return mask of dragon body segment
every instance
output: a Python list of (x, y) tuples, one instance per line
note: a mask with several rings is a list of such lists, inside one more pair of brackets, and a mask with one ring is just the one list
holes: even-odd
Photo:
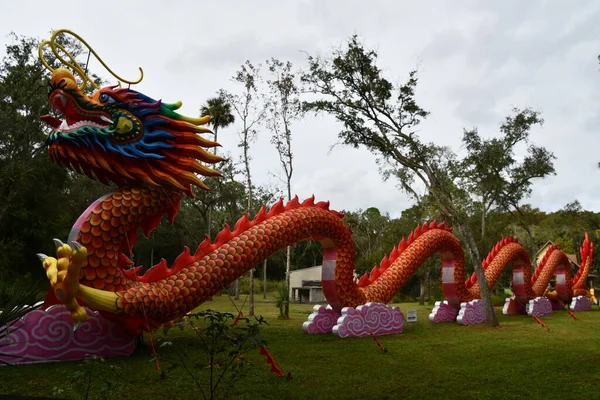
[[(57, 257), (40, 255), (53, 289), (47, 298), (46, 307), (57, 302), (64, 303), (77, 322), (87, 317), (81, 303), (123, 323), (134, 332), (172, 321), (190, 311), (275, 252), (301, 240), (312, 239), (320, 241), (326, 253), (332, 255), (335, 270), (324, 271), (323, 284), (327, 298), (336, 308), (355, 307), (368, 302), (388, 303), (419, 267), (433, 254), (440, 253), (442, 261), (442, 283), (445, 296), (453, 305), (479, 298), (479, 284), (474, 274), (465, 280), (464, 255), (460, 242), (445, 225), (432, 222), (418, 227), (371, 271), (359, 280), (354, 279), (355, 250), (350, 229), (343, 223), (341, 214), (329, 209), (329, 204), (308, 199), (301, 203), (296, 198), (285, 205), (280, 200), (268, 211), (263, 207), (253, 220), (244, 214), (232, 231), (227, 225), (212, 243), (209, 237), (201, 243), (193, 254), (187, 247), (169, 268), (164, 260), (141, 275), (129, 257), (140, 227), (146, 235), (156, 227), (165, 214), (173, 221), (183, 195), (193, 196), (192, 186), (208, 189), (198, 176), (218, 176), (218, 172), (208, 166), (223, 160), (205, 149), (219, 145), (200, 136), (211, 131), (203, 127), (211, 118), (189, 118), (175, 112), (182, 103), (166, 104), (129, 89), (113, 87), (102, 88), (89, 97), (84, 94), (72, 73), (65, 69), (55, 69), (51, 77), (49, 100), (53, 110), (65, 119), (47, 115), (41, 118), (53, 128), (47, 140), (51, 160), (104, 183), (115, 183), (119, 188), (95, 201), (76, 222), (69, 236), (69, 245), (57, 241)], [(582, 267), (573, 280), (567, 257), (557, 248), (551, 248), (532, 277), (529, 256), (515, 238), (505, 238), (494, 247), (483, 263), (488, 286), (492, 287), (507, 266), (512, 266), (514, 295), (522, 302), (544, 294), (552, 276), (557, 275), (557, 292), (549, 295), (564, 300), (585, 291), (584, 283), (591, 263), (592, 247), (587, 238), (582, 249)]]

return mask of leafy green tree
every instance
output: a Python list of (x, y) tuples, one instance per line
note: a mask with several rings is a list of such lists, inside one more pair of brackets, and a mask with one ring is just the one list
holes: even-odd
[[(266, 81), (269, 89), (269, 98), (266, 109), (266, 126), (272, 133), (271, 143), (276, 147), (285, 175), (285, 180), (287, 191), (287, 200), (291, 201), (291, 181), (293, 173), (292, 134), (291, 124), (302, 116), (297, 79), (291, 62), (284, 63), (276, 59), (272, 58), (266, 62), (270, 72), (270, 79)], [(290, 291), (290, 276), (292, 252), (292, 245), (286, 249), (286, 288)], [(289, 302), (285, 302), (283, 318), (289, 318)]]
[[(447, 148), (431, 143), (423, 143), (417, 135), (416, 128), (429, 113), (418, 105), (415, 99), (415, 90), (418, 82), (416, 70), (411, 72), (407, 82), (397, 86), (382, 76), (382, 71), (376, 66), (377, 52), (366, 50), (355, 34), (349, 41), (346, 49), (335, 49), (331, 57), (326, 59), (308, 56), (309, 70), (301, 77), (308, 90), (320, 98), (304, 103), (305, 110), (330, 114), (344, 125), (338, 135), (342, 143), (356, 148), (363, 146), (377, 155), (384, 177), (398, 177), (403, 188), (414, 196), (419, 197), (412, 184), (415, 178), (420, 180), (441, 211), (457, 229), (464, 242), (480, 282), (485, 282), (485, 277), (481, 264), (481, 256), (468, 223), (467, 213), (459, 206), (465, 202), (455, 200), (468, 198), (468, 194), (455, 185), (457, 157)], [(481, 285), (481, 298), (485, 306), (487, 325), (497, 326), (498, 322), (491, 301), (487, 285)]]
[[(40, 120), (40, 116), (51, 112), (47, 99), (49, 73), (38, 60), (37, 51), (40, 40), (19, 36), (13, 33), (11, 42), (6, 47), (6, 54), (0, 66), (0, 149), (0, 243), (0, 276), (16, 276), (31, 272), (35, 278), (43, 278), (44, 274), (35, 255), (39, 251), (49, 253), (53, 251), (51, 237), (66, 237), (72, 224), (89, 203), (91, 196), (97, 193), (103, 185), (88, 180), (87, 190), (72, 190), (71, 185), (75, 182), (79, 183), (81, 178), (50, 162), (45, 150), (45, 140), (48, 129)], [(61, 39), (60, 43), (77, 58), (83, 55), (82, 47), (72, 40)], [(55, 69), (58, 65), (52, 55), (45, 51), (46, 59)], [(80, 204), (85, 202), (86, 206), (79, 209), (71, 208), (70, 204)], [(102, 82), (92, 75), (97, 84)]]
[(392, 246), (384, 249), (382, 245), (386, 232), (386, 227), (390, 222), (389, 214), (382, 215), (378, 208), (373, 207), (367, 208), (369, 209), (345, 213), (344, 219), (347, 225), (352, 229), (354, 242), (357, 253), (356, 258), (356, 269), (359, 271), (369, 271), (376, 263), (377, 265), (385, 253), (390, 251)]
[(586, 220), (582, 217), (584, 212), (580, 203), (576, 200), (567, 204), (561, 209), (547, 216), (536, 229), (536, 240), (538, 247), (544, 244), (549, 240), (560, 246), (562, 250), (569, 254), (577, 253), (579, 247), (583, 241), (585, 232), (594, 230), (594, 225), (590, 226)]
[[(243, 152), (242, 160), (247, 192), (248, 193), (246, 211), (249, 213), (252, 208), (253, 188), (250, 166), (250, 145), (255, 141), (257, 132), (256, 128), (263, 118), (265, 111), (265, 104), (259, 91), (259, 85), (261, 80), (260, 71), (261, 65), (254, 66), (250, 61), (246, 61), (240, 68), (233, 77), (233, 81), (243, 87), (242, 91), (238, 94), (234, 94), (221, 91), (221, 95), (231, 106), (242, 124), (242, 128), (240, 134), (240, 141), (238, 146), (242, 148)], [(251, 286), (250, 291), (249, 315), (254, 315), (254, 303), (253, 288), (254, 284), (253, 275), (254, 269), (250, 269), (250, 282)], [(239, 281), (236, 280), (235, 284), (236, 290), (235, 298), (239, 300)]]
[[(472, 194), (480, 205), (481, 223), (481, 243), (486, 245), (486, 225), (488, 213), (496, 208), (502, 211), (507, 211), (516, 216), (522, 215), (520, 208), (520, 202), (531, 193), (531, 187), (533, 180), (555, 174), (553, 163), (554, 155), (544, 148), (529, 143), (530, 131), (534, 125), (542, 125), (543, 121), (539, 112), (529, 109), (520, 110), (515, 108), (512, 115), (507, 117), (504, 123), (500, 126), (501, 138), (482, 139), (476, 129), (464, 130), (463, 143), (467, 151), (467, 155), (462, 161), (460, 182), (466, 191)], [(515, 147), (521, 143), (528, 144), (527, 152), (522, 161), (518, 161), (515, 152)], [(531, 241), (533, 240), (532, 234), (526, 225), (522, 225), (527, 229)]]

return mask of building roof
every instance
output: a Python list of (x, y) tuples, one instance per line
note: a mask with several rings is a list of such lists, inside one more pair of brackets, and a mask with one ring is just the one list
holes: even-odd
[(577, 258), (578, 257), (574, 254), (566, 254), (567, 258), (571, 261), (571, 263), (577, 266), (579, 266)]
[(319, 266), (316, 266), (305, 268), (298, 269), (290, 271), (291, 274), (294, 273), (311, 270), (316, 269), (321, 269), (322, 267), (322, 265), (317, 265)]
[(554, 244), (552, 241), (548, 241), (536, 252), (535, 256), (536, 260), (538, 258), (540, 254), (544, 253), (547, 248)]
[[(545, 252), (550, 246), (554, 245), (553, 241), (548, 241), (536, 252), (535, 257), (536, 262)], [(566, 254), (567, 257), (571, 263), (577, 267), (579, 267), (579, 265), (576, 254)]]

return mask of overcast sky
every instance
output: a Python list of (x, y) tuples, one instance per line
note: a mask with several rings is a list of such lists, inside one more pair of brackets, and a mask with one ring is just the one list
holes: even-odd
[[(0, 15), (0, 52), (3, 56), (9, 32), (37, 38), (48, 38), (50, 30), (68, 28), (85, 38), (116, 73), (130, 79), (137, 77), (137, 66), (143, 67), (146, 77), (135, 89), (166, 102), (183, 101), (181, 113), (197, 117), (200, 106), (219, 89), (239, 90), (229, 79), (246, 59), (258, 64), (271, 57), (292, 61), (297, 67), (305, 66), (306, 54), (324, 54), (343, 43), (355, 32), (380, 54), (380, 65), (393, 82), (403, 82), (411, 69), (419, 68), (418, 102), (432, 114), (421, 126), (422, 139), (450, 146), (459, 154), (463, 128), (477, 127), (483, 136), (497, 136), (498, 128), (513, 107), (531, 107), (542, 111), (545, 125), (532, 131), (531, 140), (555, 153), (557, 175), (535, 183), (529, 203), (545, 211), (554, 211), (577, 198), (586, 210), (600, 211), (600, 171), (596, 166), (600, 158), (598, 131), (600, 124), (600, 67), (596, 58), (600, 51), (600, 2), (592, 0), (572, 2), (544, 1), (446, 1), (426, 2), (404, 1), (239, 1), (102, 1), (76, 2), (20, 1), (2, 5)], [(331, 118), (310, 116), (293, 125), (295, 165), (292, 190), (302, 198), (315, 194), (317, 200), (330, 200), (333, 209), (354, 210), (373, 206), (396, 217), (411, 203), (392, 181), (384, 182), (377, 172), (376, 157), (367, 151), (343, 147), (329, 148), (336, 143), (339, 126)], [(257, 184), (283, 186), (281, 168), (268, 131), (262, 131), (251, 149), (253, 178)], [(240, 153), (237, 147), (239, 125), (222, 130), (218, 141), (236, 160)], [(96, 62), (89, 67), (101, 76), (109, 78)]]

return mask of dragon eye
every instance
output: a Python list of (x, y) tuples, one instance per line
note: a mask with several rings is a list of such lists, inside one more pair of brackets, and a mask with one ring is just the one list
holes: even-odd
[(111, 96), (105, 93), (100, 94), (100, 95), (98, 99), (100, 102), (105, 104), (114, 103), (115, 101)]

